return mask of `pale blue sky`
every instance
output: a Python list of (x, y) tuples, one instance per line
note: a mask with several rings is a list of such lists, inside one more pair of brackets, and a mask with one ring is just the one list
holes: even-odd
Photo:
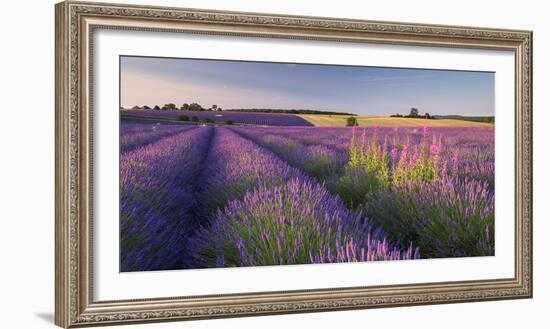
[(122, 56), (121, 61), (121, 106), (128, 107), (139, 105), (161, 105), (168, 103), (182, 104), (196, 102), (206, 107), (216, 104), (226, 109), (237, 108), (297, 108), (348, 112), (363, 115), (386, 115), (396, 113), (407, 114), (411, 107), (417, 107), (420, 113), (447, 115), (451, 114), (468, 115), (494, 115), (494, 72), (478, 72), (330, 65), (294, 64), (254, 62), (138, 57)]

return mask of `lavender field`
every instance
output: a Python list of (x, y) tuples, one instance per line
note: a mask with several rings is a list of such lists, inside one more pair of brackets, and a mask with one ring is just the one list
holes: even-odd
[(190, 117), (194, 116), (201, 120), (209, 119), (215, 122), (225, 122), (229, 120), (241, 124), (275, 126), (313, 126), (308, 121), (296, 115), (288, 114), (258, 113), (235, 112), (225, 111), (191, 111), (169, 110), (123, 110), (121, 114), (129, 117), (146, 118), (155, 118), (176, 119), (182, 115)]
[[(139, 271), (198, 268), (403, 260), (426, 258), (489, 256), (494, 254), (494, 127), (442, 128), (312, 127), (300, 117), (283, 121), (249, 113), (224, 113), (224, 115), (245, 115), (234, 122), (261, 125), (200, 125), (147, 121), (122, 121), (120, 153), (120, 271)], [(269, 114), (283, 119), (285, 115)]]

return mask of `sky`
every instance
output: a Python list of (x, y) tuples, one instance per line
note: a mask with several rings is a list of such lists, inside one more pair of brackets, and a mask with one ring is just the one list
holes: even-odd
[(302, 109), (345, 112), (366, 115), (408, 114), (411, 107), (417, 108), (420, 114), (429, 113), (433, 115), (465, 115), (494, 116), (494, 72), (481, 72), (333, 65), (272, 63), (242, 61), (137, 57), (122, 56), (120, 60), (121, 106), (125, 108), (146, 105), (150, 106), (174, 103), (178, 106), (195, 102), (206, 108), (215, 104), (225, 109), (253, 108)]

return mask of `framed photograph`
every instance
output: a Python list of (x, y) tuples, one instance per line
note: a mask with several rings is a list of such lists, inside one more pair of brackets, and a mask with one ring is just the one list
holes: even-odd
[(56, 324), (63, 327), (184, 320), (526, 298), (532, 295), (532, 33), (527, 31), (200, 10), (66, 1), (56, 5)]

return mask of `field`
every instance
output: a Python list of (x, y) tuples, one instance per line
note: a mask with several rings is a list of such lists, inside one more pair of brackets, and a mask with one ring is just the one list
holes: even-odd
[[(471, 122), (452, 125), (455, 120), (432, 120), (410, 119), (403, 122), (404, 127), (395, 127), (397, 118), (388, 118), (386, 125), (379, 117), (377, 127), (313, 127), (288, 118), (284, 122), (254, 112), (238, 121), (247, 125), (188, 125), (152, 120), (121, 121), (120, 189), (121, 193), (120, 205), (121, 271), (130, 271), (368, 261), (494, 255), (494, 126)], [(342, 119), (328, 117), (311, 123), (318, 125)], [(419, 125), (421, 121), (440, 122), (441, 126)], [(359, 117), (359, 123), (369, 125), (372, 117)]]
[(154, 118), (177, 119), (182, 115), (186, 116), (190, 119), (194, 116), (201, 120), (209, 119), (215, 122), (225, 122), (230, 120), (238, 124), (260, 125), (281, 126), (313, 126), (308, 121), (296, 115), (271, 113), (256, 113), (217, 111), (190, 111), (168, 110), (123, 110), (120, 115), (127, 117), (146, 118)]
[[(355, 116), (359, 126), (364, 126), (395, 127), (422, 127), (426, 126), (431, 127), (488, 127), (495, 125), (491, 123), (477, 122), (454, 119), (427, 119), (405, 118), (374, 116)], [(313, 125), (323, 127), (346, 126), (346, 119), (350, 116), (344, 115), (298, 115)]]

